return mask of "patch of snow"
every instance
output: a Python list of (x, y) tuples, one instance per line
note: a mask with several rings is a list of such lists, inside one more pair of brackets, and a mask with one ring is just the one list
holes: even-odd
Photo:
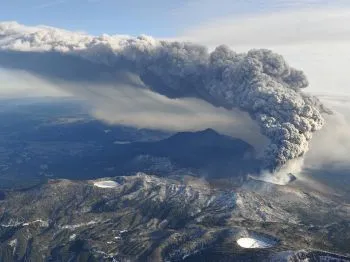
[(14, 248), (13, 249), (12, 254), (15, 255), (17, 247), (17, 243), (18, 243), (17, 239), (14, 239), (9, 242), (10, 247)]
[(50, 224), (46, 221), (39, 219), (29, 222), (26, 222), (21, 225), (26, 226), (28, 226), (34, 224), (39, 224), (39, 226), (44, 227), (48, 227), (49, 225)]
[(288, 212), (280, 206), (278, 204), (275, 199), (260, 195), (253, 192), (244, 191), (240, 191), (236, 193), (236, 208), (233, 209), (234, 214), (239, 217), (246, 219), (262, 222), (284, 222), (296, 224), (299, 223), (299, 219), (297, 215), (293, 213)]
[(69, 238), (70, 242), (71, 241), (75, 240), (76, 236), (76, 234), (72, 234)]
[(0, 224), (1, 227), (6, 227), (4, 228), (12, 227), (16, 227), (21, 225), (23, 224), (19, 223), (17, 224)]
[(21, 226), (23, 225), (23, 221), (21, 221), (17, 219), (11, 219), (6, 223), (8, 224), (0, 224), (1, 227), (7, 227), (5, 228), (12, 227), (16, 227)]
[(9, 244), (11, 247), (15, 247), (17, 244), (17, 239), (14, 239), (10, 241)]
[(253, 237), (245, 237), (237, 240), (237, 243), (240, 247), (245, 248), (254, 249), (269, 248), (274, 246), (275, 244), (274, 242), (270, 242), (270, 241), (257, 238)]
[(165, 219), (161, 221), (158, 226), (160, 229), (164, 229), (168, 226), (169, 222), (167, 219)]
[(65, 225), (61, 226), (61, 229), (71, 229), (73, 230), (80, 227), (92, 225), (97, 223), (100, 221), (95, 221), (93, 220), (86, 223), (83, 223), (71, 225)]
[(119, 186), (120, 185), (116, 182), (111, 180), (107, 180), (103, 181), (100, 181), (94, 182), (94, 186), (101, 188), (115, 188)]

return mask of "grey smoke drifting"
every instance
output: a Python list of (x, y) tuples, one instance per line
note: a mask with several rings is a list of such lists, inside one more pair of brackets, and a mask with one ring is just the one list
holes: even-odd
[[(45, 27), (25, 27), (15, 23), (1, 23), (0, 28), (0, 66), (26, 70), (52, 78), (68, 78), (75, 81), (85, 76), (92, 81), (97, 74), (103, 72), (114, 72), (118, 76), (107, 81), (122, 81), (139, 88), (146, 88), (171, 98), (193, 97), (230, 110), (234, 108), (247, 112), (258, 124), (262, 133), (271, 140), (265, 151), (264, 158), (265, 167), (272, 170), (283, 165), (288, 161), (304, 155), (307, 151), (312, 134), (323, 126), (324, 121), (321, 115), (323, 108), (317, 99), (300, 91), (309, 84), (303, 72), (290, 67), (282, 57), (268, 50), (252, 50), (245, 54), (236, 53), (225, 46), (220, 46), (210, 53), (205, 47), (189, 43), (161, 41), (147, 36), (141, 36), (136, 38), (104, 35), (97, 37)], [(60, 66), (56, 70), (50, 70), (41, 66), (45, 60)], [(136, 80), (119, 76), (129, 74), (138, 76)], [(85, 68), (83, 60), (87, 60), (95, 66)]]

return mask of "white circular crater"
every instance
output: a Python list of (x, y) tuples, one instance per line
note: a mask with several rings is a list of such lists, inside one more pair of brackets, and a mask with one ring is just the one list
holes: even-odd
[(118, 183), (114, 181), (110, 180), (106, 180), (104, 181), (100, 181), (94, 182), (94, 186), (101, 188), (116, 188), (118, 185)]
[(237, 240), (237, 243), (240, 247), (245, 248), (257, 249), (266, 248), (274, 247), (275, 243), (274, 241), (265, 240), (253, 237), (244, 237), (246, 238), (241, 238)]

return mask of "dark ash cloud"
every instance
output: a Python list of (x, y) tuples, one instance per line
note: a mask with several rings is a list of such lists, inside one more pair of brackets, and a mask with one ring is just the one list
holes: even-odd
[(304, 155), (308, 149), (308, 144), (314, 132), (322, 128), (324, 120), (321, 114), (324, 109), (317, 99), (302, 92), (301, 89), (307, 87), (308, 82), (303, 72), (290, 67), (281, 56), (265, 49), (253, 50), (243, 54), (237, 53), (225, 46), (220, 46), (210, 53), (205, 47), (191, 43), (162, 41), (146, 36), (137, 37), (101, 36), (97, 37), (75, 33), (48, 27), (25, 27), (15, 23), (1, 23), (0, 28), (0, 67), (25, 70), (53, 80), (104, 82), (115, 84), (117, 89), (118, 84), (131, 85), (136, 88), (146, 88), (170, 98), (180, 98), (191, 97), (204, 100), (216, 106), (230, 110), (236, 108), (249, 114), (258, 124), (262, 134), (268, 137), (270, 142), (265, 151), (264, 156), (265, 167), (272, 170), (284, 165), (287, 161)]

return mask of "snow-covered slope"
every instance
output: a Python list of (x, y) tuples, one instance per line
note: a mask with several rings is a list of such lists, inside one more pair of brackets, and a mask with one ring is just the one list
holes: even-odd
[[(229, 262), (245, 258), (261, 261), (266, 257), (270, 258), (282, 251), (297, 250), (308, 248), (321, 249), (345, 254), (349, 252), (346, 245), (350, 240), (350, 225), (347, 207), (343, 203), (308, 192), (307, 194), (295, 188), (287, 186), (280, 187), (270, 184), (263, 189), (261, 182), (253, 180), (245, 187), (237, 189), (228, 186), (224, 188), (202, 179), (187, 176), (180, 179), (162, 178), (142, 173), (136, 175), (101, 179), (89, 181), (50, 180), (48, 184), (20, 192), (6, 192), (6, 198), (0, 201), (0, 236), (2, 240), (0, 247), (0, 256), (9, 256), (11, 261), (27, 258), (34, 261), (59, 260), (67, 261), (73, 257), (95, 261), (129, 260), (134, 261), (175, 261), (196, 259), (201, 262), (202, 256), (217, 261), (216, 254), (227, 257)], [(330, 218), (333, 223), (329, 224)]]

